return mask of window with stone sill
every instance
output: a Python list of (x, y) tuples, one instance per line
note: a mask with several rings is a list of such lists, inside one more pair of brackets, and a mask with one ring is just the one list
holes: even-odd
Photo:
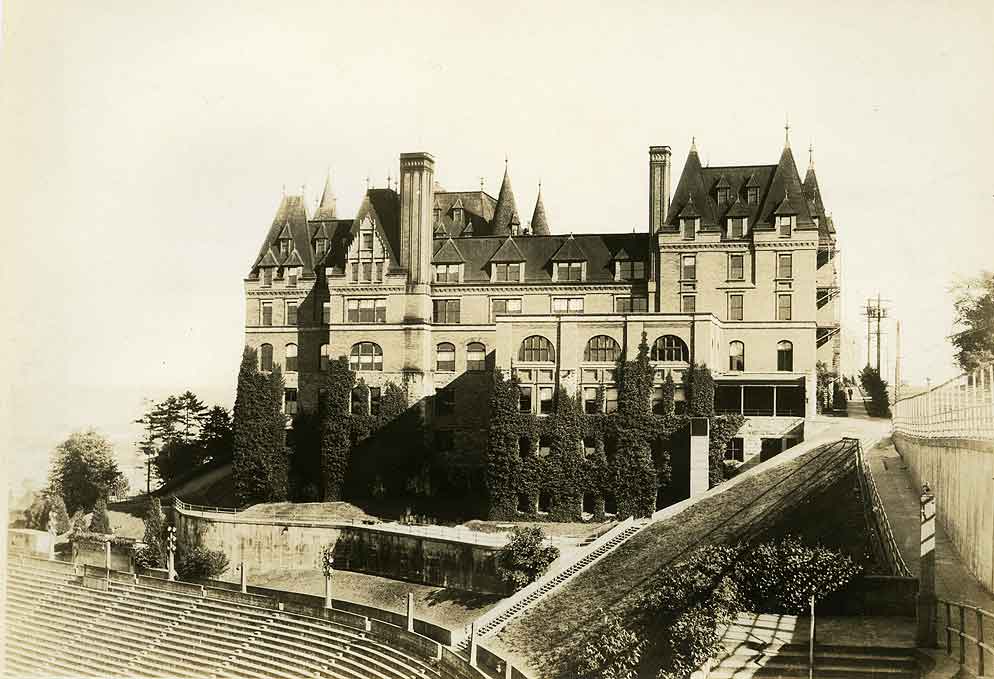
[(284, 413), (289, 416), (295, 415), (298, 410), (298, 393), (296, 388), (287, 388), (284, 392)]
[(372, 299), (353, 299), (347, 300), (347, 313), (346, 320), (350, 323), (386, 323), (386, 299), (382, 298), (374, 298)]
[(437, 345), (436, 354), (436, 370), (442, 372), (455, 372), (455, 347), (452, 343), (444, 342)]
[(286, 304), (286, 325), (291, 326), (297, 325), (298, 319), (298, 302), (288, 302)]
[(285, 368), (286, 372), (297, 372), (297, 345), (292, 343), (285, 345)]
[(259, 350), (260, 366), (260, 370), (264, 372), (271, 372), (273, 368), (273, 348), (271, 344), (266, 343), (261, 345)]
[(560, 262), (556, 264), (556, 280), (559, 282), (578, 282), (583, 280), (582, 274), (583, 266), (582, 262)]
[(777, 300), (777, 320), (786, 321), (792, 320), (792, 302), (791, 295), (787, 294), (779, 294)]
[(273, 326), (273, 304), (269, 301), (261, 302), (260, 311), (260, 325), (265, 326)]
[(683, 255), (681, 262), (681, 279), (689, 281), (696, 280), (696, 255)]
[(729, 219), (729, 238), (734, 239), (739, 239), (743, 238), (745, 230), (745, 219), (740, 217), (734, 217)]
[(728, 280), (733, 281), (739, 281), (744, 280), (744, 255), (740, 254), (730, 254), (728, 262)]
[(520, 282), (521, 276), (521, 264), (517, 263), (493, 263), (493, 274), (495, 282)]
[(272, 284), (273, 276), (273, 269), (270, 267), (263, 267), (262, 270), (262, 285), (269, 288)]
[(539, 386), (539, 415), (548, 415), (552, 414), (554, 407), (554, 388), (551, 386)]
[(584, 298), (580, 297), (573, 297), (569, 298), (552, 298), (551, 303), (551, 312), (556, 314), (579, 313), (583, 313), (584, 307)]
[(617, 279), (621, 281), (641, 281), (646, 279), (646, 263), (641, 260), (624, 260), (616, 262), (616, 267)]
[(729, 294), (728, 301), (729, 306), (728, 315), (729, 320), (739, 321), (743, 320), (743, 294)]
[(747, 188), (747, 201), (749, 205), (757, 205), (759, 197), (759, 188), (749, 187), (751, 188)]
[(435, 266), (435, 283), (458, 283), (460, 280), (460, 264), (441, 264)]
[(467, 345), (467, 372), (480, 372), (486, 370), (486, 348), (484, 344), (476, 342), (472, 342)]
[(793, 277), (792, 272), (792, 255), (789, 253), (780, 253), (778, 256), (778, 278), (789, 279)]
[(522, 300), (519, 298), (511, 298), (507, 299), (492, 299), (492, 312), (494, 315), (501, 314), (520, 314), (522, 310)]
[(684, 295), (682, 298), (682, 313), (696, 313), (696, 297), (692, 295)]
[(777, 228), (781, 237), (790, 237), (792, 228), (793, 216), (777, 216)]
[(433, 300), (433, 322), (440, 324), (460, 324), (460, 299), (446, 299), (444, 300)]
[(646, 297), (617, 297), (615, 300), (615, 313), (645, 313), (648, 309), (648, 301)]

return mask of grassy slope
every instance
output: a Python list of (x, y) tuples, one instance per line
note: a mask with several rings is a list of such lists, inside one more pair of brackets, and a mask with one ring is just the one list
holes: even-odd
[(676, 515), (653, 524), (521, 618), (513, 622), (487, 646), (497, 647), (533, 670), (536, 676), (547, 677), (567, 676), (569, 659), (575, 656), (586, 632), (597, 627), (602, 617), (601, 610), (610, 610), (625, 619), (631, 617), (636, 593), (648, 583), (666, 574), (668, 564), (676, 562), (703, 543), (735, 543), (745, 535), (757, 535), (780, 514), (788, 510), (811, 488), (829, 485), (850, 471), (853, 460), (833, 447), (821, 447), (766, 469), (757, 474), (735, 480), (724, 492), (704, 498)]

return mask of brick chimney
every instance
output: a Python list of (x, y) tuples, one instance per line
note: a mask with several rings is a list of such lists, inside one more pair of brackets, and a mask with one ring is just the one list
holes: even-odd
[(670, 146), (650, 146), (649, 151), (650, 158), (649, 171), (649, 181), (650, 185), (649, 198), (649, 215), (650, 233), (657, 233), (665, 223), (668, 216), (670, 197), (671, 151)]
[(429, 153), (417, 152), (415, 153), (402, 153), (400, 157), (400, 183), (399, 187), (400, 205), (400, 265), (408, 271), (408, 285), (428, 285), (431, 281), (431, 273), (430, 269), (432, 253), (434, 189), (434, 171), (435, 161)]

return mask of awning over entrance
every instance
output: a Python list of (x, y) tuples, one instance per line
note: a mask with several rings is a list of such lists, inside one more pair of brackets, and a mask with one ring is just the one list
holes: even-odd
[(736, 413), (747, 416), (762, 417), (803, 417), (805, 410), (805, 394), (803, 378), (777, 381), (748, 379), (743, 377), (738, 381), (720, 380), (715, 383), (715, 409), (720, 414), (729, 414)]

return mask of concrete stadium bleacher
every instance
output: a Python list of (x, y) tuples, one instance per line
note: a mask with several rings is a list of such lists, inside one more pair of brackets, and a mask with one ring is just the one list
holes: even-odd
[(441, 648), (420, 655), (410, 650), (418, 644), (398, 644), (369, 632), (369, 625), (352, 626), (325, 619), (245, 603), (228, 593), (213, 599), (205, 589), (159, 586), (144, 579), (80, 577), (71, 564), (12, 556), (8, 561), (6, 584), (6, 676), (113, 676), (205, 678), (242, 677), (253, 679), (291, 679), (325, 677), (332, 679), (462, 679), (483, 676), (476, 668), (451, 666)]

